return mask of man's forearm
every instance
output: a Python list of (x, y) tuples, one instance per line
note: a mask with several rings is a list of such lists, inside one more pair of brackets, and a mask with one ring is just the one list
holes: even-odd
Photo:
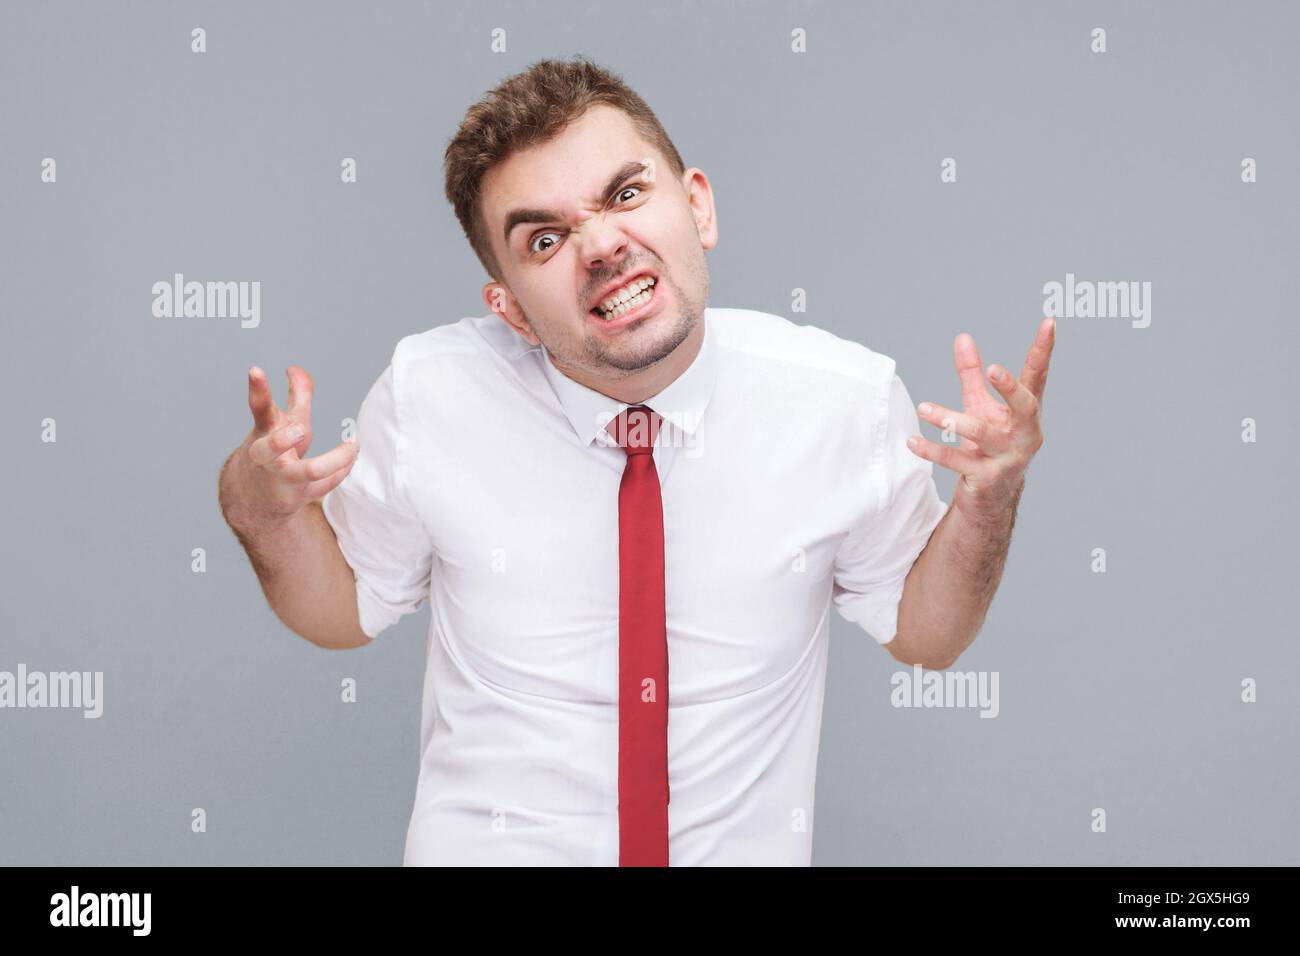
[(1003, 574), (1018, 503), (1023, 486), (1023, 480), (1006, 507), (991, 518), (975, 520), (954, 505), (940, 522), (907, 576), (898, 612), (897, 635), (888, 647), (897, 659), (937, 669), (947, 668), (974, 641)]
[(222, 501), (223, 515), (248, 556), (270, 606), (285, 625), (304, 638), (325, 648), (346, 648), (362, 646), (371, 640), (360, 628), (354, 574), (344, 558), (319, 502), (311, 502), (287, 520), (267, 523), (241, 514)]

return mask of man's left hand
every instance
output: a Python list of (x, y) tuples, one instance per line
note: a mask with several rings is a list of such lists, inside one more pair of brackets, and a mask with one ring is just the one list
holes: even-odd
[(1033, 456), (1042, 447), (1041, 408), (1055, 336), (1055, 319), (1043, 319), (1018, 380), (997, 364), (988, 367), (988, 379), (1007, 404), (1001, 404), (986, 386), (980, 356), (972, 335), (960, 333), (954, 341), (954, 361), (962, 389), (963, 411), (959, 412), (925, 401), (916, 408), (921, 419), (960, 436), (959, 446), (934, 443), (920, 435), (909, 438), (908, 445), (916, 455), (960, 474), (952, 504), (967, 517), (980, 521), (996, 521), (1014, 507), (1023, 486), (1024, 474)]

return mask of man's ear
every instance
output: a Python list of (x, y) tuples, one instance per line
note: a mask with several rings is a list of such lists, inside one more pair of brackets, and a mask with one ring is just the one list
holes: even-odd
[(692, 210), (702, 247), (706, 250), (714, 249), (718, 243), (718, 227), (716, 209), (711, 184), (704, 172), (694, 166), (684, 172), (682, 179), (682, 186)]
[(494, 281), (486, 284), (483, 288), (483, 297), (490, 310), (501, 318), (518, 334), (532, 346), (540, 345), (540, 340), (534, 333), (529, 322), (525, 316), (517, 301), (504, 284)]

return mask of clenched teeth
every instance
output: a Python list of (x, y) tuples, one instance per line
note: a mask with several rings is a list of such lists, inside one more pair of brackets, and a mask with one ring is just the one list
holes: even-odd
[(601, 303), (598, 308), (601, 317), (608, 320), (615, 318), (630, 310), (638, 307), (651, 297), (650, 288), (655, 285), (656, 279), (648, 276), (636, 280), (621, 288)]

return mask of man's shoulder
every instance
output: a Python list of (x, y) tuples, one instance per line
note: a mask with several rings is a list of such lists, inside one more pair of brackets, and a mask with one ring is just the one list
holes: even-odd
[(434, 408), (462, 404), (469, 394), (480, 398), (501, 394), (501, 382), (519, 377), (521, 360), (532, 348), (494, 314), (468, 317), (401, 337), (393, 348), (385, 375), (391, 375), (391, 385), (400, 406), (418, 410), (418, 414), (431, 414)]
[(817, 326), (798, 324), (780, 315), (749, 309), (709, 307), (709, 320), (714, 323), (720, 347), (762, 361), (786, 366), (790, 370), (816, 376), (830, 374), (850, 376), (870, 385), (883, 386), (891, 384), (896, 370), (895, 360), (858, 342), (843, 338)]
[(491, 314), (484, 316), (468, 316), (447, 324), (404, 336), (396, 344), (393, 354), (393, 362), (404, 366), (447, 358), (463, 361), (489, 357), (494, 354), (509, 360), (529, 350), (529, 346), (497, 316)]

